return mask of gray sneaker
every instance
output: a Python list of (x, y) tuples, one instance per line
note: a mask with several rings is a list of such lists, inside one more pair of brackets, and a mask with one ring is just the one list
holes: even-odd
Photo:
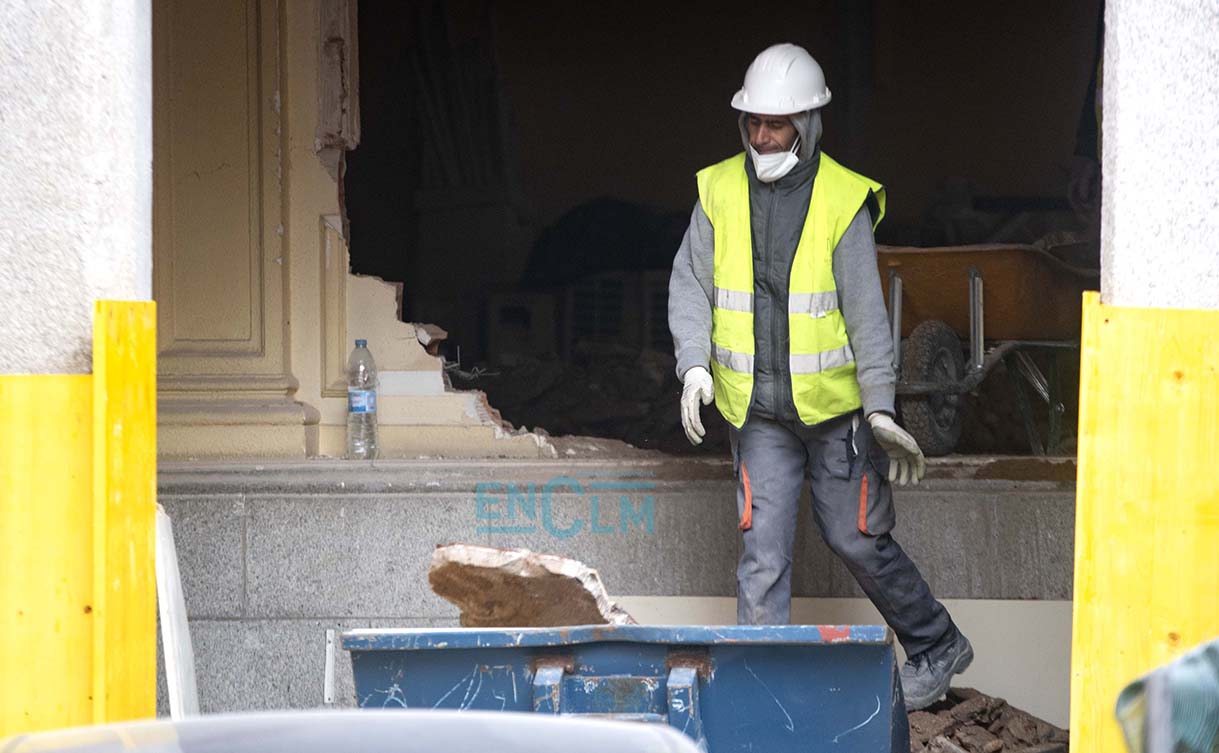
[(942, 639), (929, 649), (908, 659), (901, 668), (900, 677), (907, 712), (927, 707), (946, 694), (953, 675), (963, 672), (972, 662), (974, 654), (970, 642), (955, 626), (947, 637)]

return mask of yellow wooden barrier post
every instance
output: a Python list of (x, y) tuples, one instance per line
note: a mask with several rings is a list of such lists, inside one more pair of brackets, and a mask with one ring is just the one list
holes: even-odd
[(92, 378), (88, 375), (0, 375), (0, 737), (16, 732), (90, 723), (92, 719), (92, 639), (94, 623), (92, 569)]
[(155, 715), (155, 579), (153, 570), (155, 506), (155, 308), (153, 302), (97, 302), (94, 325), (94, 373), (90, 375), (0, 375), (0, 737), (21, 732)]
[(156, 372), (155, 305), (150, 302), (97, 301), (94, 313), (93, 384), (93, 538), (95, 606), (93, 696), (95, 719), (111, 721), (155, 716), (156, 635), (155, 532), (156, 479)]
[(1118, 693), (1131, 680), (1202, 642), (1219, 636), (1219, 443), (1219, 311), (1134, 308), (1103, 305), (1095, 292), (1084, 294), (1082, 329), (1071, 697), (1071, 748), (1074, 753), (1115, 753), (1126, 750), (1113, 714)]

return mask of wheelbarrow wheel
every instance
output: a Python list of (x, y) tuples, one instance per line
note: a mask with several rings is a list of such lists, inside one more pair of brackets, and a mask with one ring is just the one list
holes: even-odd
[[(962, 379), (964, 372), (964, 359), (960, 338), (944, 321), (928, 320), (917, 325), (903, 345), (901, 363), (903, 380), (911, 382), (954, 383)], [(900, 411), (905, 428), (916, 440), (926, 456), (941, 456), (952, 452), (959, 441), (962, 429), (961, 395), (956, 394), (935, 393), (901, 396)]]

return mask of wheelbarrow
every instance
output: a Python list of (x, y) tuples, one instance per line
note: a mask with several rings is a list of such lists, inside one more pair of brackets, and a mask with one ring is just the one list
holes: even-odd
[[(1059, 445), (1065, 408), (1058, 395), (1057, 356), (1064, 351), (1078, 351), (1083, 291), (1097, 287), (1098, 272), (1068, 265), (1040, 247), (1028, 245), (975, 245), (934, 248), (877, 247), (882, 280), (887, 280), (886, 300), (892, 329), (899, 412), (904, 424), (928, 457), (952, 453), (961, 437), (963, 395), (976, 389), (999, 363), (1004, 362), (1033, 454), (1053, 454)], [(1031, 388), (1048, 408), (1048, 436), (1042, 440), (1027, 389)], [(1051, 352), (1054, 374), (1048, 379), (1031, 355), (1033, 351)]]
[(340, 645), (351, 653), (357, 701), (361, 708), (488, 710), (620, 719), (668, 725), (691, 738), (709, 753), (856, 752), (909, 751), (909, 729), (900, 687), (893, 634), (885, 625), (691, 626), (597, 625), (545, 628), (437, 628), (353, 630), (342, 634)]

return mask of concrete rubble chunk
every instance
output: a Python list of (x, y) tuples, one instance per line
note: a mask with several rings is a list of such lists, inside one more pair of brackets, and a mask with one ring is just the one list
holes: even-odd
[(957, 721), (984, 725), (989, 724), (997, 718), (1006, 705), (1004, 700), (980, 694), (975, 697), (961, 703), (952, 709), (951, 716)]
[(945, 699), (923, 710), (908, 713), (912, 753), (1036, 753), (1066, 753), (1069, 746), (1069, 733), (1006, 703), (1003, 699), (990, 696), (971, 688), (950, 688)]
[(576, 560), (554, 555), (535, 553), (526, 549), (506, 549), (468, 544), (451, 544), (435, 548), (428, 577), (433, 592), (461, 608), (460, 624), (465, 627), (546, 627), (593, 624), (636, 624), (631, 616), (611, 601), (597, 571)]
[(937, 736), (931, 740), (927, 747), (928, 753), (969, 753), (944, 736)]
[(925, 711), (915, 711), (909, 713), (908, 718), (912, 741), (921, 744), (925, 744), (933, 738), (942, 735), (951, 730), (954, 725), (953, 720)]
[(438, 348), (441, 342), (447, 339), (448, 335), (447, 331), (436, 325), (428, 323), (414, 323), (417, 338), (420, 344), (423, 345), (429, 354), (434, 356), (438, 355)]
[(953, 736), (959, 744), (971, 753), (997, 753), (1005, 747), (1003, 741), (982, 727), (971, 725), (967, 725), (956, 730)]

